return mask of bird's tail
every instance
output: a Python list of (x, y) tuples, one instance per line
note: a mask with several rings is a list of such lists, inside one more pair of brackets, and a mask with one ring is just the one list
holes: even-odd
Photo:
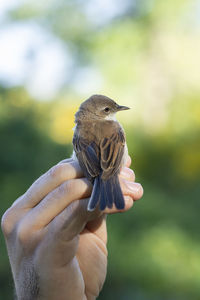
[(114, 203), (117, 209), (122, 209), (125, 207), (124, 198), (121, 189), (118, 177), (118, 174), (116, 174), (110, 178), (106, 180), (103, 180), (100, 175), (95, 178), (92, 194), (87, 207), (88, 211), (92, 211), (99, 205), (100, 210), (104, 210), (106, 207), (111, 208), (112, 208), (113, 204)]

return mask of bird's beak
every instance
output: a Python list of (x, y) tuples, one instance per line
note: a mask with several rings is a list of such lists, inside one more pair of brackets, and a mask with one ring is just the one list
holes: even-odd
[(120, 111), (125, 110), (129, 110), (130, 108), (126, 106), (122, 106), (118, 105), (117, 110)]

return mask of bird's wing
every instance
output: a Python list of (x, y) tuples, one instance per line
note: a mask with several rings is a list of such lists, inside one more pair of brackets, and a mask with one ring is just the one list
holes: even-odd
[(85, 176), (91, 180), (95, 177), (96, 177), (101, 173), (101, 169), (99, 159), (99, 151), (98, 147), (95, 142), (90, 143), (89, 141), (81, 137), (75, 133), (74, 135), (73, 142), (74, 150), (76, 154), (77, 158)]
[(82, 169), (85, 176), (91, 180), (92, 178), (96, 177), (101, 174), (101, 178), (105, 180), (118, 172), (120, 167), (122, 158), (124, 153), (125, 139), (124, 133), (121, 128), (116, 131), (109, 137), (104, 137), (100, 142), (99, 147), (95, 142), (89, 143), (89, 141), (81, 137), (75, 133), (73, 140), (74, 151), (75, 151), (80, 165)]
[(106, 137), (102, 140), (100, 144), (101, 162), (102, 175), (102, 179), (106, 180), (108, 178), (119, 172), (120, 167), (122, 159), (124, 152), (125, 140), (125, 136), (123, 131), (122, 128), (120, 128), (112, 134), (110, 138)]

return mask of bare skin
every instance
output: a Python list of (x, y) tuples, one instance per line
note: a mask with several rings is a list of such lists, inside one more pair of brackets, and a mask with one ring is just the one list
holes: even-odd
[[(106, 215), (120, 212), (113, 208), (102, 211), (87, 212), (87, 205), (92, 189), (91, 185), (84, 176), (78, 164), (70, 159), (62, 162), (53, 167), (33, 183), (26, 193), (16, 200), (13, 204), (5, 213), (2, 219), (2, 228), (6, 242), (18, 300), (67, 300), (91, 300), (96, 299), (103, 286), (106, 277), (107, 261), (107, 242)], [(141, 185), (134, 182), (135, 178), (133, 171), (129, 167), (131, 162), (130, 157), (127, 166), (122, 169), (120, 175), (120, 183), (125, 199), (125, 208), (122, 212), (129, 210), (135, 201), (142, 197), (143, 190)]]

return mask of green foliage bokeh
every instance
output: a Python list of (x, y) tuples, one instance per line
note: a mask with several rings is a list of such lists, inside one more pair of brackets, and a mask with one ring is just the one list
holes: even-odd
[[(199, 23), (194, 21), (196, 1), (157, 1), (135, 1), (134, 7), (129, 0), (127, 9), (119, 16), (102, 25), (94, 25), (84, 12), (84, 1), (50, 1), (46, 4), (39, 5), (30, 0), (10, 12), (7, 22), (13, 23), (22, 22), (35, 22), (65, 44), (71, 52), (74, 65), (72, 76), (76, 76), (79, 69), (93, 66), (103, 78), (100, 92), (133, 107), (127, 118), (121, 120), (127, 134), (127, 140), (133, 168), (136, 174), (136, 181), (141, 182), (144, 188), (144, 198), (137, 202), (129, 212), (108, 217), (108, 251), (108, 275), (103, 289), (98, 299), (135, 300), (200, 300), (200, 249), (199, 228), (200, 188), (199, 182), (200, 174), (200, 90), (199, 86), (200, 44)], [(52, 135), (52, 115), (59, 105), (64, 106), (73, 98), (79, 102), (86, 96), (73, 90), (72, 77), (53, 100), (44, 102), (33, 99), (26, 90), (26, 86), (10, 88), (2, 83), (0, 89), (0, 216), (11, 205), (16, 198), (23, 194), (33, 181), (57, 162), (71, 155), (72, 146), (68, 137), (60, 143), (54, 138), (56, 128), (62, 129), (65, 138), (65, 125), (55, 127)], [(8, 300), (13, 298), (13, 283), (2, 232), (0, 238), (0, 298)], [(71, 117), (66, 112), (66, 120)], [(56, 118), (61, 121), (61, 114)]]

